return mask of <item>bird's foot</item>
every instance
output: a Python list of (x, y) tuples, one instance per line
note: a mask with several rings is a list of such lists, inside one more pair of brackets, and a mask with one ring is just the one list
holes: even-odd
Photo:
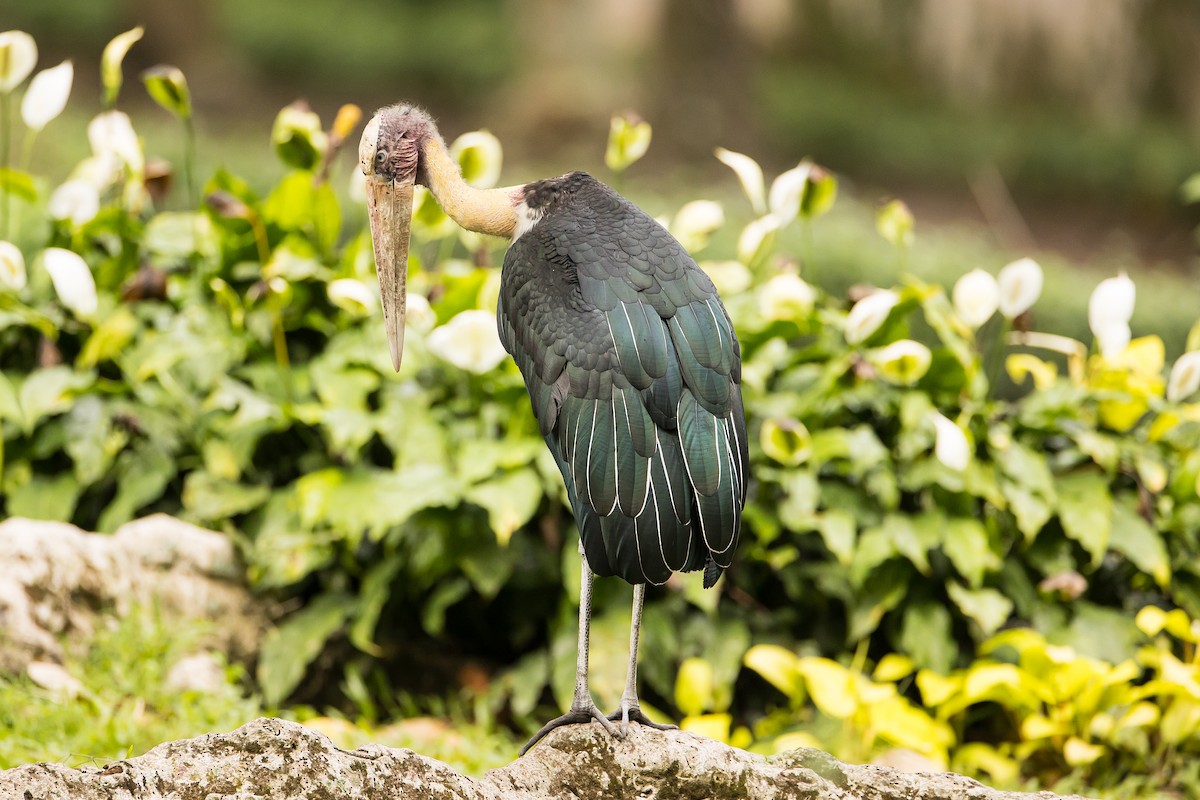
[(650, 720), (636, 704), (629, 706), (622, 704), (621, 708), (607, 716), (607, 720), (620, 721), (620, 730), (622, 737), (627, 735), (630, 721), (635, 723), (658, 730), (677, 730), (678, 726), (667, 723), (657, 723)]
[(617, 738), (623, 738), (623, 734), (594, 704), (589, 707), (581, 708), (573, 708), (565, 714), (547, 723), (533, 735), (533, 737), (519, 750), (519, 756), (522, 756), (548, 733), (556, 728), (568, 725), (588, 723), (594, 720), (600, 723), (609, 734)]

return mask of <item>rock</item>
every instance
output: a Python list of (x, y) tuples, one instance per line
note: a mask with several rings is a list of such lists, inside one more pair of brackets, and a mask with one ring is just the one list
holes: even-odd
[(139, 606), (153, 607), (173, 621), (220, 620), (203, 644), (242, 661), (253, 658), (268, 620), (264, 605), (247, 589), (232, 541), (222, 534), (200, 528), (160, 514), (122, 525), (113, 535), (89, 533), (65, 523), (12, 518), (0, 523), (0, 646), (0, 673), (20, 673), (33, 661), (63, 663), (63, 643), (83, 650), (98, 626)]
[(198, 798), (209, 800), (305, 798), (309, 800), (351, 800), (388, 797), (397, 800), (594, 800), (616, 798), (673, 798), (809, 800), (1059, 800), (1048, 791), (1035, 794), (1002, 792), (955, 774), (903, 774), (883, 767), (846, 765), (819, 751), (802, 749), (766, 758), (682, 731), (659, 731), (633, 726), (626, 740), (612, 739), (594, 724), (556, 729), (524, 757), (479, 779), (459, 775), (450, 766), (408, 750), (369, 745), (353, 751), (338, 749), (324, 734), (284, 720), (258, 719), (228, 734), (210, 735), (160, 745), (144, 755), (98, 768), (72, 769), (60, 764), (36, 764), (0, 772), (0, 800), (135, 800)]

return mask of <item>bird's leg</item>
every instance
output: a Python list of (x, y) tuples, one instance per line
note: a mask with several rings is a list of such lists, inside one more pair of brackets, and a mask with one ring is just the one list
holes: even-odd
[(609, 720), (621, 720), (621, 733), (626, 735), (630, 721), (661, 730), (677, 729), (676, 725), (655, 723), (648, 718), (640, 708), (636, 688), (637, 664), (641, 616), (644, 603), (645, 584), (635, 584), (634, 589), (630, 641), (630, 652), (626, 686), (621, 698), (620, 708), (608, 716)]
[(588, 659), (591, 601), (593, 577), (581, 544), (580, 549), (582, 563), (580, 596), (576, 683), (572, 705), (569, 712), (545, 724), (521, 749), (519, 755), (523, 755), (551, 730), (565, 725), (589, 722), (594, 719), (600, 723), (610, 735), (621, 737), (621, 733), (596, 706), (591, 696), (588, 681)]

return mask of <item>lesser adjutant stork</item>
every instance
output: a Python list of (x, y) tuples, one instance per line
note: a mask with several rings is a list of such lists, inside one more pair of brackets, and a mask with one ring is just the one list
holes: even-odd
[[(512, 187), (482, 190), (467, 185), (427, 112), (402, 103), (381, 109), (365, 127), (358, 156), (367, 180), (368, 209), (393, 366), (399, 369), (404, 333), (405, 283), (413, 185), (426, 185), (449, 216), (466, 229), (512, 239), (503, 263), (497, 318), (500, 338), (523, 375), (540, 430), (561, 471), (581, 536), (582, 569), (576, 687), (570, 711), (539, 729), (522, 753), (557, 726), (595, 720), (611, 734), (623, 737), (631, 721), (661, 729), (640, 711), (636, 689), (638, 633), (646, 583), (662, 584), (676, 571), (702, 570), (705, 589), (712, 586), (733, 558), (746, 491), (748, 456), (740, 382), (740, 348), (729, 317), (712, 282), (668, 231), (612, 189), (582, 171)], [(622, 577), (634, 586), (628, 677), (618, 710), (607, 716), (596, 708), (588, 687), (588, 636), (593, 575)]]

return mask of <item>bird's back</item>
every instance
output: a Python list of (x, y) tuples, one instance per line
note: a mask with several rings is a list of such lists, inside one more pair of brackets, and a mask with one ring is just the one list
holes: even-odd
[(633, 583), (664, 583), (673, 571), (703, 569), (708, 587), (732, 561), (745, 497), (747, 464), (745, 425), (740, 388), (740, 349), (731, 324), (713, 284), (666, 229), (586, 172), (528, 184), (519, 214), (524, 224), (504, 259), (498, 315), (499, 335), (524, 376), (540, 429), (563, 474), (591, 569), (599, 575), (618, 575)]

